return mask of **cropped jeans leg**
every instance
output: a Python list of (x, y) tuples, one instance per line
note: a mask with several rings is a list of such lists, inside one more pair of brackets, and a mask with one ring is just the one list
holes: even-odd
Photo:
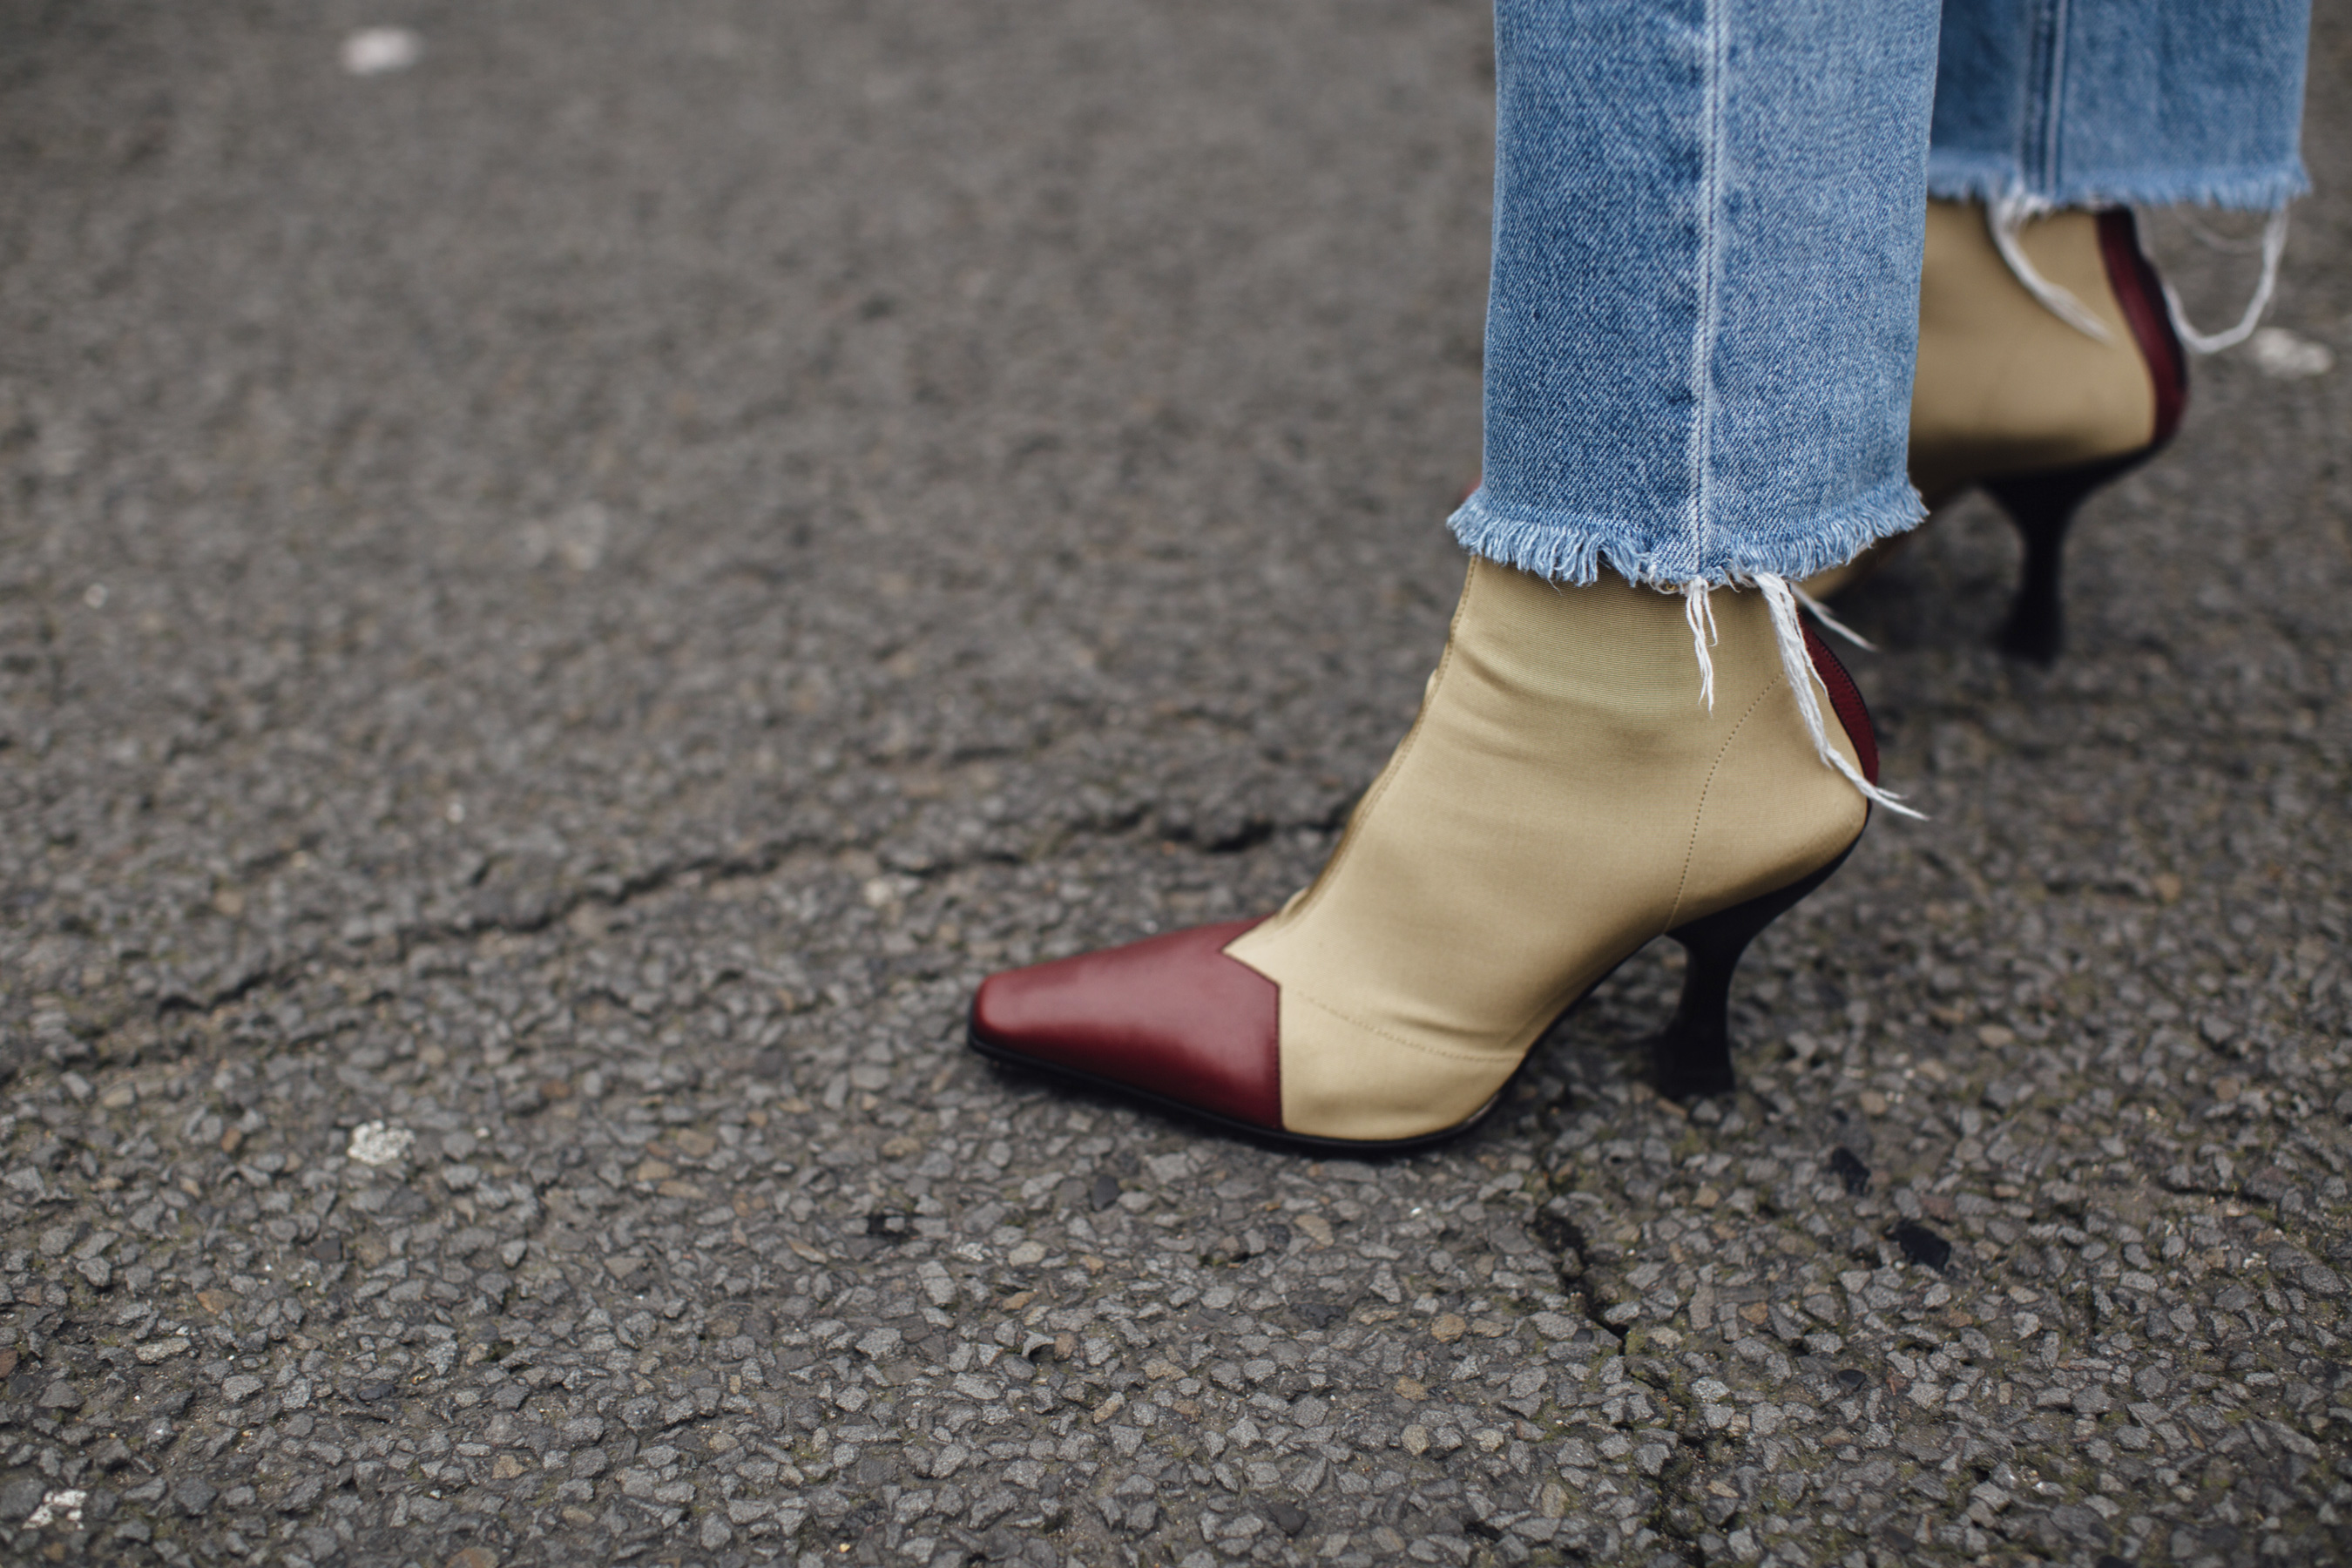
[(2042, 208), (2195, 204), (2273, 212), (2308, 188), (2298, 144), (2309, 35), (2309, 0), (1945, 0), (1928, 166), (1928, 191), (1942, 198), (2024, 199)]
[(1450, 522), (1473, 552), (1562, 582), (1591, 583), (1604, 566), (1635, 583), (1684, 589), (1803, 576), (1839, 563), (1922, 515), (1904, 466), (1940, 10), (1935, 0), (1496, 0), (1497, 142), (1494, 258), (1486, 338), (1484, 480)]
[(2026, 218), (2055, 208), (2195, 204), (2268, 212), (2260, 281), (2236, 326), (2210, 334), (2197, 331), (2171, 300), (2178, 334), (2191, 350), (2210, 353), (2249, 337), (2268, 301), (2284, 250), (2287, 202), (2308, 188), (2298, 142), (2309, 39), (2309, 0), (1946, 0), (1928, 166), (1932, 195), (1985, 201), (1999, 241), (2022, 282), (2070, 321), (2074, 305), (2036, 275), (2010, 240)]

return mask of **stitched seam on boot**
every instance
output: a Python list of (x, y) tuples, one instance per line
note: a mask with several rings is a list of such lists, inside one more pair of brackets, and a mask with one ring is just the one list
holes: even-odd
[(1674, 929), (1684, 899), (1687, 891), (1706, 807), (1715, 782), (1721, 771), (1726, 758), (1750, 719), (1772, 693), (1787, 683), (1776, 676), (1762, 689), (1723, 742), (1701, 788), (1693, 819), (1682, 870), (1675, 895), (1660, 932)]
[(1475, 1053), (1456, 1052), (1418, 1042), (1377, 1025), (1294, 987), (1286, 987), (1283, 994), (1313, 1006), (1343, 1022), (1386, 1041), (1421, 1054), (1444, 1060), (1491, 1066), (1500, 1066), (1508, 1053), (1501, 1051)]

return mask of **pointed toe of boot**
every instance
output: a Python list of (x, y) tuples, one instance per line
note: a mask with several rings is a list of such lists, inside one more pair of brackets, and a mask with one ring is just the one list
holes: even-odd
[(972, 1005), (968, 1037), (973, 1048), (991, 1058), (1137, 1095), (1255, 1133), (1283, 1134), (1278, 987), (1222, 950), (1257, 921), (1239, 921), (1175, 931), (1123, 946), (996, 974), (983, 983)]

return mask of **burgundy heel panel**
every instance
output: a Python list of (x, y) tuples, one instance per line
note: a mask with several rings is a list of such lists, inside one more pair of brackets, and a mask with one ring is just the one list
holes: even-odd
[(1828, 691), (1832, 707), (1855, 752), (1863, 776), (1875, 785), (1879, 775), (1879, 760), (1874, 727), (1860, 691), (1839, 660), (1808, 621), (1802, 626), (1807, 650), (1814, 668)]
[(2188, 381), (2186, 353), (2174, 330), (2164, 298), (2161, 281), (2137, 242), (2135, 218), (2129, 209), (2115, 208), (2098, 214), (2097, 232), (2108, 279), (2148, 368), (2155, 392), (2156, 414), (2152, 447), (2161, 447), (2172, 437), (2185, 411)]

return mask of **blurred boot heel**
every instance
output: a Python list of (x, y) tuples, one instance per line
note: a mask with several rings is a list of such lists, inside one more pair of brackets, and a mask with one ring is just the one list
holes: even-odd
[(2020, 583), (1999, 637), (1999, 646), (2006, 654), (2046, 666), (2055, 661), (2064, 644), (2062, 569), (2068, 529), (2084, 501), (2100, 489), (2143, 463), (2154, 447), (2117, 458), (2053, 472), (1986, 481), (1983, 488), (1997, 502), (2020, 533), (2022, 550)]
[(2164, 303), (2162, 283), (2138, 243), (2134, 219), (2127, 210), (2115, 209), (2094, 215), (2103, 278), (2133, 348), (2146, 371), (2150, 392), (2149, 433), (2144, 444), (2120, 453), (2049, 470), (1989, 477), (1979, 482), (2019, 530), (2022, 549), (2021, 583), (2000, 637), (2000, 647), (2011, 656), (2045, 665), (2054, 662), (2064, 644), (2062, 569), (2069, 527), (2090, 496), (2146, 462), (2171, 440), (2185, 407), (2187, 393), (2186, 355)]

